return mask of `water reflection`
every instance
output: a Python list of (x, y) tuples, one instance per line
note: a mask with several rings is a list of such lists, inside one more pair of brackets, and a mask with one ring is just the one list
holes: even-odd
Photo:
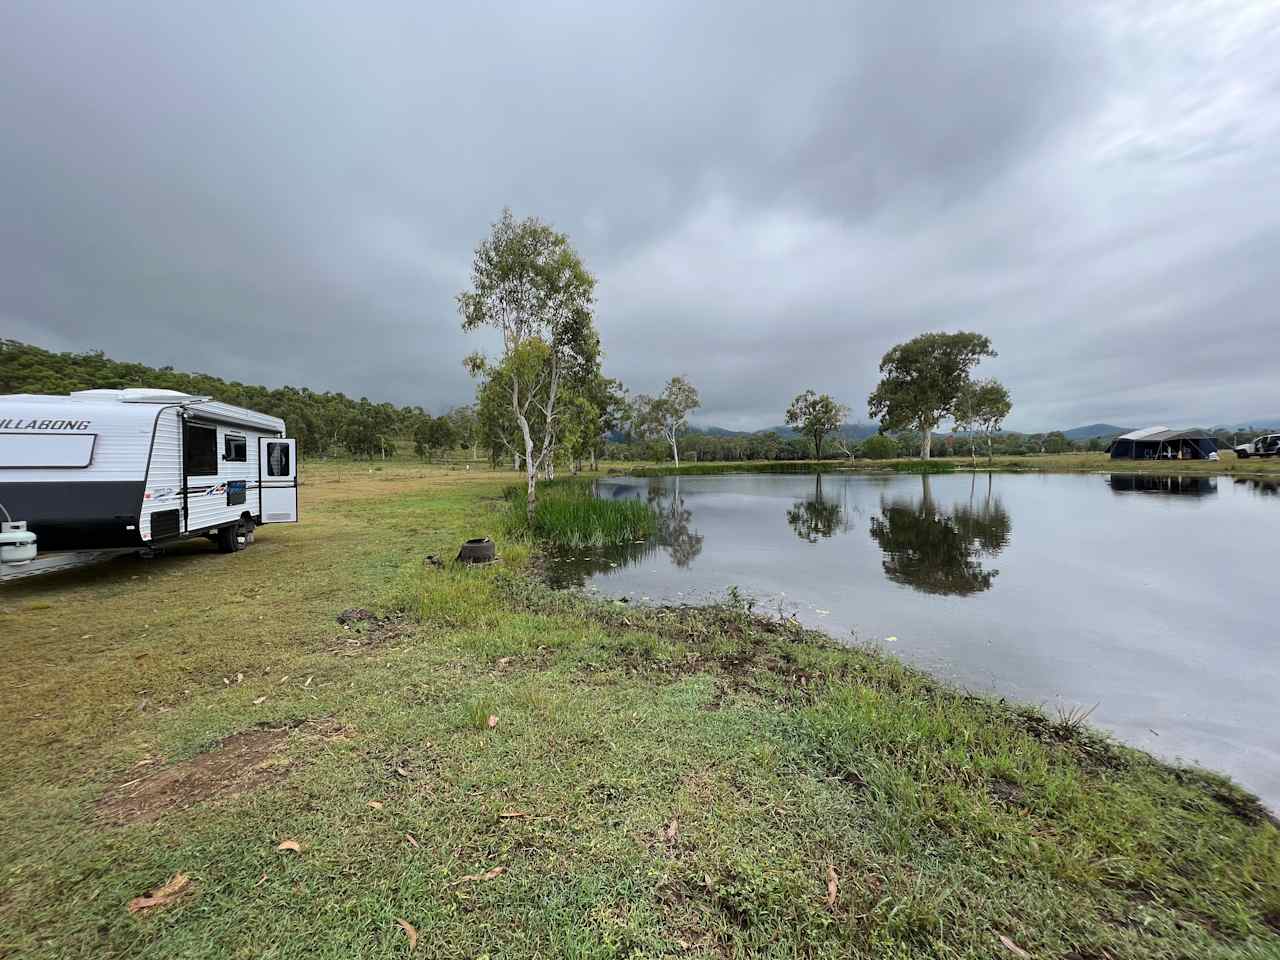
[(1255, 494), (1262, 496), (1275, 496), (1280, 493), (1280, 484), (1273, 480), (1265, 480), (1250, 478), (1237, 478), (1233, 481), (1236, 487), (1246, 489)]
[(1218, 494), (1217, 481), (1215, 477), (1181, 475), (1157, 476), (1134, 474), (1111, 474), (1109, 480), (1110, 487), (1114, 493), (1135, 492), (1174, 495), (1204, 496)]
[(927, 594), (965, 596), (990, 590), (999, 570), (985, 568), (981, 561), (997, 556), (1010, 541), (1011, 518), (998, 497), (991, 496), (989, 476), (987, 494), (977, 503), (971, 486), (969, 504), (956, 504), (949, 509), (942, 508), (933, 499), (930, 476), (921, 475), (921, 497), (881, 497), (880, 514), (870, 520), (870, 534), (883, 553), (882, 568), (890, 580)]
[[(850, 529), (849, 514), (845, 497), (838, 501), (829, 498), (824, 493), (822, 473), (815, 476), (815, 490), (813, 496), (798, 501), (786, 511), (788, 522), (799, 537), (811, 543), (816, 543), (823, 538), (830, 538), (837, 532), (847, 533)], [(847, 493), (847, 486), (841, 483), (840, 490)]]
[(669, 551), (672, 561), (680, 568), (687, 567), (703, 551), (704, 537), (690, 527), (692, 514), (680, 492), (680, 479), (677, 475), (673, 480), (672, 490), (667, 494), (659, 478), (652, 478), (660, 482), (650, 482), (648, 492), (648, 502), (657, 509), (658, 517), (657, 541)]
[(548, 552), (545, 562), (544, 576), (549, 585), (557, 589), (572, 587), (584, 587), (593, 576), (644, 562), (660, 549), (660, 544), (652, 538), (645, 541), (602, 549), (596, 548), (563, 548)]

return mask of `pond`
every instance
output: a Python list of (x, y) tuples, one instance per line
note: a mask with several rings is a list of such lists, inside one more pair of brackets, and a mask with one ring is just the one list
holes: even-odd
[(845, 642), (876, 645), (964, 688), (1058, 710), (1094, 708), (1089, 722), (1157, 755), (1225, 772), (1280, 810), (1280, 598), (1275, 571), (1280, 550), (1280, 496), (1275, 483), (1199, 476), (965, 474), (933, 475), (733, 475), (601, 480), (598, 497), (647, 499), (662, 517), (656, 538), (619, 549), (570, 551), (550, 557), (548, 576), (556, 586), (581, 586), (633, 602), (690, 603), (722, 598), (731, 585), (754, 599), (759, 610), (796, 618)]

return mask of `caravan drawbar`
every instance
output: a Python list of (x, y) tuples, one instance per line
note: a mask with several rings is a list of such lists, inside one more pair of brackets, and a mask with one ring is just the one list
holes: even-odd
[(83, 390), (66, 396), (0, 395), (0, 561), (7, 567), (30, 557), (32, 542), (38, 551), (149, 548), (196, 536), (214, 538), (223, 551), (236, 551), (253, 542), (254, 527), (263, 523), (297, 522), (297, 450), (281, 419), (203, 397), (167, 390), (130, 388)]

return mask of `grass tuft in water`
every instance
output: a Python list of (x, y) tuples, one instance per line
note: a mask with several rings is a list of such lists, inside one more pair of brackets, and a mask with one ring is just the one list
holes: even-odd
[(647, 538), (655, 533), (657, 526), (657, 512), (648, 504), (635, 500), (603, 500), (596, 498), (592, 481), (581, 477), (540, 483), (532, 523), (527, 517), (527, 493), (519, 487), (508, 487), (505, 493), (510, 505), (507, 521), (508, 533), (515, 536), (526, 535), (547, 542), (569, 547), (598, 547), (619, 545)]
[(954, 472), (956, 468), (955, 464), (936, 460), (918, 460), (892, 463), (892, 467), (895, 472), (911, 474), (937, 474)]

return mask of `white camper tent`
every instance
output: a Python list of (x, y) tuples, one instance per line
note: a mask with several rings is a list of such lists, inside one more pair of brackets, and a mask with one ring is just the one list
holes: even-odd
[(0, 395), (0, 502), (13, 522), (36, 534), (38, 550), (148, 547), (202, 534), (217, 540), (223, 550), (234, 551), (251, 542), (256, 524), (297, 521), (297, 454), (295, 441), (285, 437), (285, 423), (278, 418), (209, 399), (173, 391), (131, 388), (77, 391), (68, 396)]

